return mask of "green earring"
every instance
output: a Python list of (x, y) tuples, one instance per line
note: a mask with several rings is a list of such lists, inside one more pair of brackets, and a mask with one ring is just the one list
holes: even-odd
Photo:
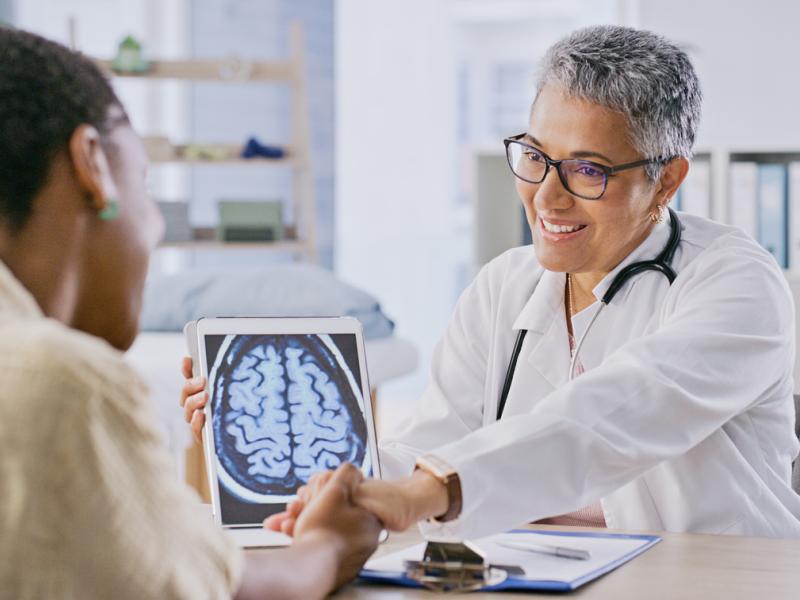
[(108, 221), (116, 219), (119, 215), (120, 211), (118, 202), (114, 198), (109, 198), (107, 202), (107, 206), (99, 212), (98, 216), (102, 220)]

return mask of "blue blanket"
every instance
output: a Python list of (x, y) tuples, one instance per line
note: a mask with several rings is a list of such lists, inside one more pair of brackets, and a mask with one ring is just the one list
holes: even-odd
[(190, 270), (168, 276), (151, 276), (146, 285), (140, 325), (144, 331), (181, 331), (186, 322), (202, 317), (236, 316), (249, 317), (293, 316), (353, 316), (362, 323), (366, 340), (386, 337), (392, 334), (395, 324), (383, 313), (377, 300), (371, 295), (340, 280), (331, 272), (316, 266), (295, 263), (268, 265), (254, 269), (216, 269)]

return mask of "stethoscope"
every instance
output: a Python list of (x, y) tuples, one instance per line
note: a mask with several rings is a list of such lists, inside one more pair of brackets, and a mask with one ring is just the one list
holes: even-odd
[[(616, 275), (602, 298), (598, 307), (576, 346), (570, 362), (569, 375), (569, 381), (573, 379), (579, 353), (587, 334), (602, 311), (610, 302), (627, 281), (639, 274), (648, 271), (656, 271), (662, 273), (668, 280), (671, 286), (677, 275), (671, 265), (675, 252), (681, 240), (681, 223), (673, 210), (668, 208), (670, 219), (670, 236), (661, 253), (651, 260), (635, 262), (625, 267)], [(522, 329), (518, 333), (512, 352), (501, 393), (497, 411), (497, 420), (501, 419), (504, 410), (518, 360), (527, 330)]]

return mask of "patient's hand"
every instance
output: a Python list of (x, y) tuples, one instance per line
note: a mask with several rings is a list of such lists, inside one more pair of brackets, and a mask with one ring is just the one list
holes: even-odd
[(356, 576), (364, 563), (376, 548), (380, 529), (379, 521), (367, 511), (354, 504), (353, 497), (363, 477), (360, 471), (350, 464), (343, 464), (331, 475), (326, 476), (325, 485), (303, 511), (294, 528), (295, 538), (290, 547), (266, 552), (257, 550), (247, 553), (241, 586), (235, 598), (243, 600), (253, 598), (321, 598)]
[(314, 498), (320, 494), (333, 475), (334, 471), (325, 471), (313, 475), (309, 480), (308, 484), (300, 487), (297, 492), (297, 499), (288, 503), (285, 511), (280, 513), (275, 514), (265, 519), (263, 524), (265, 528), (284, 533), (293, 537), (294, 531), (295, 523), (300, 516), (304, 509)]
[(208, 399), (208, 394), (205, 388), (206, 382), (204, 377), (193, 377), (192, 372), (192, 359), (189, 357), (184, 357), (182, 361), (182, 374), (185, 379), (184, 385), (181, 391), (180, 400), (180, 406), (184, 408), (185, 421), (189, 423), (195, 438), (198, 442), (202, 441), (202, 431), (205, 421), (205, 415), (203, 411)]
[(376, 518), (354, 503), (354, 494), (363, 478), (361, 472), (353, 465), (344, 463), (334, 472), (324, 473), (324, 482), (315, 489), (315, 494), (297, 519), (293, 532), (297, 542), (302, 542), (306, 539), (321, 539), (321, 543), (336, 549), (337, 576), (336, 587), (340, 586), (356, 576), (364, 563), (376, 548), (380, 531), (380, 526)]
[[(443, 514), (447, 511), (448, 499), (446, 487), (438, 480), (424, 471), (417, 470), (409, 477), (394, 481), (385, 481), (373, 479), (365, 480), (358, 488), (353, 499), (356, 504), (373, 513), (382, 523), (384, 527), (392, 531), (403, 531), (420, 520)], [(308, 504), (323, 491), (333, 472), (323, 472), (312, 476), (308, 484), (298, 489), (298, 499), (288, 504), (286, 511), (267, 518), (263, 524), (267, 528), (293, 535), (295, 524)]]

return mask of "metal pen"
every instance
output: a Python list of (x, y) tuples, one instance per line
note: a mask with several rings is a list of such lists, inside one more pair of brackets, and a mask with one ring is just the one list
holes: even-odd
[(514, 542), (498, 542), (496, 544), (503, 547), (516, 550), (547, 554), (560, 557), (581, 560), (589, 560), (591, 556), (590, 552), (586, 550), (557, 546), (553, 546), (541, 544)]

